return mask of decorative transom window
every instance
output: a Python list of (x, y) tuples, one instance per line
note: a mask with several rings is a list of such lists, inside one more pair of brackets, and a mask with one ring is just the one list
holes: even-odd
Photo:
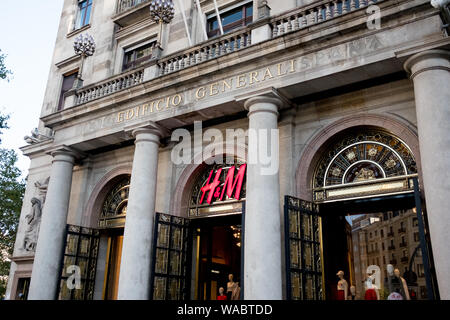
[(130, 177), (126, 177), (117, 184), (114, 187), (109, 193), (106, 198), (103, 204), (102, 210), (99, 222), (99, 227), (107, 228), (110, 227), (119, 227), (124, 225), (128, 202), (130, 181)]
[(396, 137), (386, 132), (375, 130), (369, 130), (362, 132), (356, 132), (349, 134), (332, 145), (328, 152), (322, 157), (315, 172), (313, 186), (315, 188), (359, 182), (400, 176), (404, 176), (417, 173), (417, 166), (413, 154), (407, 145), (402, 141)]

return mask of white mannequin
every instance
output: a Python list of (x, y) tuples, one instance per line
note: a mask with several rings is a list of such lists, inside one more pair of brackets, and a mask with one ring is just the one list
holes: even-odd
[(229, 282), (227, 284), (227, 296), (228, 300), (232, 300), (233, 292), (235, 292), (238, 286), (238, 285), (233, 279), (233, 274), (229, 274), (228, 278), (229, 280)]
[(379, 289), (376, 285), (373, 284), (373, 281), (376, 276), (376, 274), (371, 274), (373, 275), (368, 274), (368, 276), (365, 282), (366, 291), (372, 289), (374, 290), (376, 294), (377, 300), (380, 300)]

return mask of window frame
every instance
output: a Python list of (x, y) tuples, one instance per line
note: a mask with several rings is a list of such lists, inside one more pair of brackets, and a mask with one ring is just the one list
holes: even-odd
[[(154, 49), (157, 41), (155, 39), (151, 39), (151, 40), (143, 42), (134, 46), (128, 48), (124, 48), (123, 55), (121, 72), (126, 72), (144, 65), (152, 58)], [(138, 51), (148, 49), (150, 48), (150, 54), (142, 57), (138, 59), (136, 57)], [(133, 60), (127, 61), (130, 52), (133, 56)]]
[[(76, 69), (69, 72), (62, 74), (60, 93), (58, 102), (57, 107), (57, 111), (59, 111), (64, 110), (65, 96), (66, 93), (73, 89), (73, 85), (77, 79), (79, 71), (80, 70)], [(64, 90), (64, 81), (70, 77), (74, 77), (73, 84), (72, 82), (72, 86), (70, 89)]]
[(75, 21), (75, 23), (74, 30), (78, 30), (83, 28), (89, 25), (90, 23), (93, 10), (93, 0), (78, 0), (77, 3), (77, 17)]
[[(254, 9), (252, 1), (247, 1), (237, 5), (229, 7), (220, 11), (219, 13), (222, 21), (222, 25), (224, 34), (234, 31), (240, 27), (244, 27), (253, 22)], [(218, 25), (216, 29), (212, 29), (214, 22), (217, 22), (217, 15), (214, 13), (206, 16), (206, 24), (208, 39), (213, 38), (220, 35), (220, 29)], [(231, 14), (235, 12), (240, 12), (236, 9), (241, 9), (242, 14), (242, 18), (238, 20), (228, 24), (224, 25), (222, 20), (224, 20), (223, 15)], [(247, 11), (251, 6), (252, 14), (249, 16), (247, 16)]]

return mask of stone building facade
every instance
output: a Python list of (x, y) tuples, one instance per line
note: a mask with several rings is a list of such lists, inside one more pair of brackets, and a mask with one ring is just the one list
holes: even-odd
[[(408, 257), (414, 242), (421, 245), (428, 297), (450, 299), (449, 208), (450, 204), (449, 152), (450, 44), (447, 28), (448, 8), (435, 8), (426, 0), (371, 1), (359, 0), (266, 0), (175, 0), (173, 20), (158, 23), (150, 16), (153, 0), (65, 0), (39, 125), (22, 150), (31, 162), (6, 298), (15, 299), (215, 299), (219, 287), (241, 299), (339, 299), (337, 271), (342, 270), (348, 283), (360, 277), (352, 266), (363, 258), (351, 244), (352, 232), (345, 217), (390, 212), (402, 210), (411, 218), (415, 209), (421, 240), (407, 239)], [(92, 36), (96, 44), (94, 55), (83, 57), (74, 53), (73, 43), (82, 34)], [(192, 135), (182, 139), (192, 160), (176, 162), (180, 144), (173, 137), (180, 133)], [(381, 222), (398, 230), (395, 219)], [(223, 156), (229, 158), (226, 164), (212, 163)]]

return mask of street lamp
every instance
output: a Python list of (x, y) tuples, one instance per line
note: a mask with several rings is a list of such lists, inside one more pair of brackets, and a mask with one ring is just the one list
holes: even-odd
[(158, 38), (156, 46), (161, 48), (162, 35), (162, 31), (163, 23), (169, 24), (174, 17), (175, 12), (174, 5), (172, 0), (152, 0), (150, 3), (150, 17), (154, 22), (159, 24), (159, 31)]
[(74, 46), (74, 50), (76, 55), (80, 56), (81, 60), (77, 80), (74, 87), (77, 88), (81, 87), (83, 82), (82, 78), (82, 74), (84, 63), (85, 58), (91, 56), (95, 53), (96, 46), (93, 37), (87, 34), (85, 36), (81, 35), (75, 39)]

